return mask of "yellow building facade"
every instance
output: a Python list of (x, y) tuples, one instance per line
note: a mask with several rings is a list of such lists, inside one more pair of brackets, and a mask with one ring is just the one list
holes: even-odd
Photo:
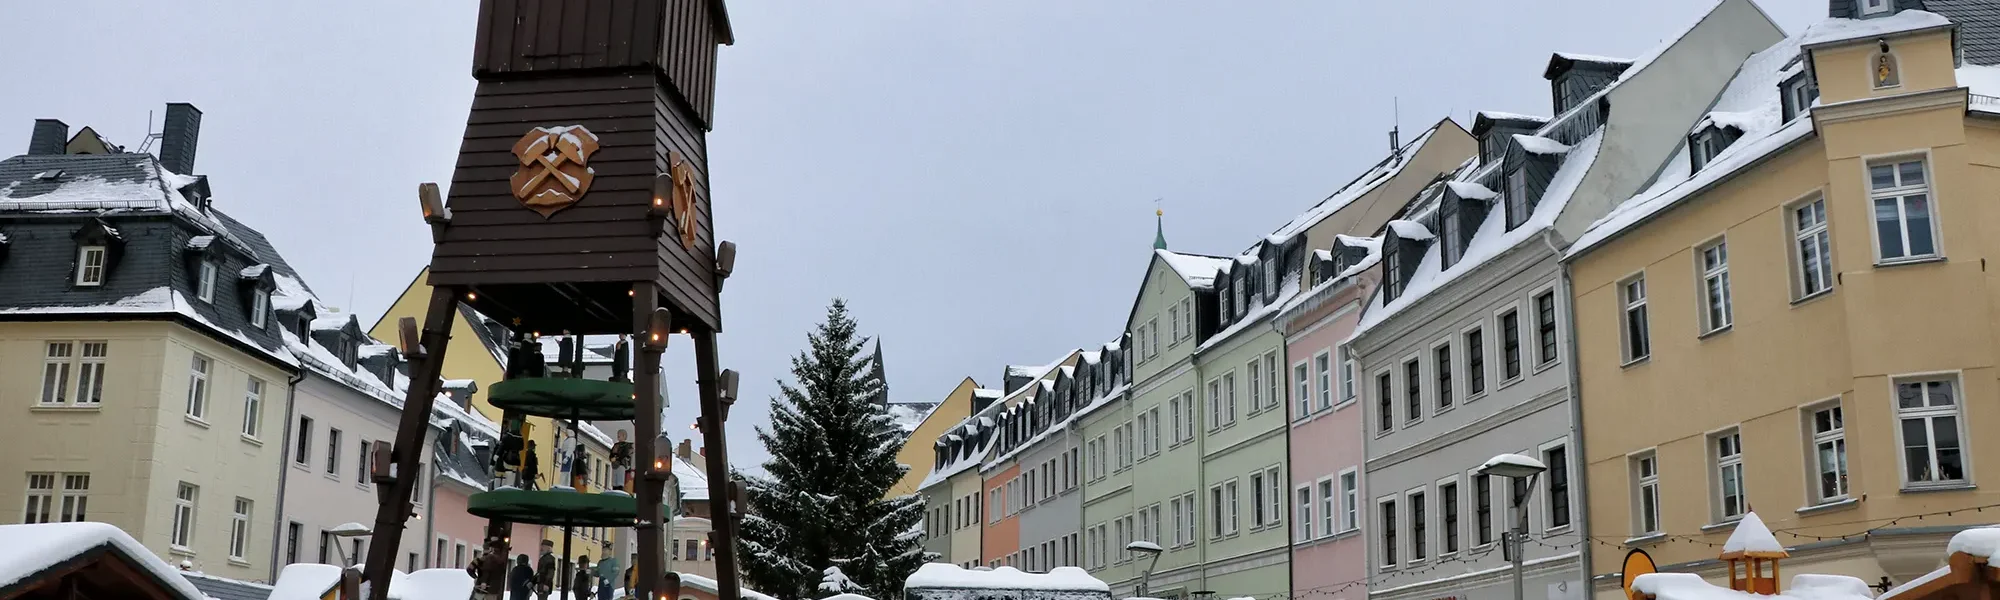
[(928, 474), (935, 457), (937, 440), (944, 433), (970, 416), (974, 393), (980, 386), (968, 376), (955, 387), (935, 409), (931, 411), (907, 438), (897, 454), (897, 462), (910, 468), (890, 489), (885, 496), (891, 498), (917, 493), (920, 485)]
[(1783, 115), (1768, 128), (1746, 123), (1733, 137), (1725, 123), (1750, 118), (1716, 112), (1690, 130), (1688, 165), (1666, 165), (1659, 183), (1586, 232), (1569, 251), (1577, 368), (1596, 597), (1618, 598), (1620, 560), (1632, 548), (1644, 548), (1665, 571), (1692, 571), (1721, 582), (1725, 566), (1713, 559), (1742, 516), (1754, 508), (1791, 553), (1786, 570), (1902, 583), (1938, 567), (1944, 544), (1960, 528), (2000, 520), (2000, 491), (2000, 446), (1976, 435), (2000, 426), (1999, 313), (2000, 237), (2000, 103), (1997, 70), (1959, 60), (1960, 27), (1935, 14), (1908, 11), (1869, 19), (1829, 19), (1745, 64), (1744, 78), (1772, 68), (1771, 79), (1747, 86)]

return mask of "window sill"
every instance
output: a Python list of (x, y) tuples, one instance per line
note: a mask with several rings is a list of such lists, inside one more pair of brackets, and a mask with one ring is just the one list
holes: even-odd
[(192, 557), (197, 556), (196, 552), (189, 547), (177, 545), (170, 545), (170, 555)]
[(1733, 323), (1721, 327), (1709, 330), (1697, 336), (1697, 340), (1705, 340), (1709, 338), (1729, 332), (1733, 330)]
[(1705, 533), (1713, 533), (1728, 530), (1733, 530), (1736, 525), (1741, 522), (1742, 516), (1736, 516), (1721, 522), (1706, 524), (1699, 528)]
[(1640, 547), (1649, 546), (1663, 542), (1667, 540), (1667, 535), (1663, 533), (1654, 533), (1628, 538), (1622, 542), (1625, 547)]
[(1822, 290), (1793, 299), (1790, 304), (1795, 308), (1824, 297), (1830, 296), (1834, 288), (1830, 286)]
[(210, 428), (211, 426), (208, 422), (198, 417), (191, 415), (184, 415), (184, 420), (189, 423), (200, 427), (204, 429)]
[(1456, 406), (1456, 404), (1452, 404), (1433, 408), (1431, 415), (1433, 418), (1451, 412)]
[(1349, 398), (1333, 406), (1331, 410), (1338, 411), (1353, 405), (1357, 402), (1355, 398)]
[(1650, 354), (1638, 357), (1627, 360), (1621, 364), (1621, 369), (1628, 369), (1643, 365), (1648, 362), (1650, 358)]
[(1517, 375), (1511, 378), (1502, 380), (1494, 387), (1494, 391), (1502, 390), (1506, 388), (1519, 383), (1525, 379), (1525, 376)]
[(1560, 364), (1560, 358), (1552, 360), (1534, 367), (1531, 374), (1540, 374), (1553, 368)]
[(1875, 268), (1895, 267), (1945, 262), (1947, 257), (1937, 255), (1911, 258), (1904, 258), (1888, 260), (1879, 260), (1874, 263)]
[(253, 436), (246, 434), (239, 434), (239, 438), (244, 442), (260, 447), (264, 445), (261, 440)]
[(1462, 402), (1468, 404), (1484, 398), (1486, 397), (1486, 392), (1482, 391), (1478, 393), (1469, 395), (1464, 398)]
[(251, 563), (245, 559), (236, 557), (230, 557), (228, 560), (229, 564), (241, 567), (247, 567), (251, 566)]
[(1799, 508), (1794, 512), (1801, 516), (1812, 516), (1854, 508), (1858, 506), (1858, 500), (1852, 497), (1848, 497)]
[(1571, 525), (1564, 525), (1547, 529), (1544, 530), (1544, 536), (1555, 536), (1570, 533), (1573, 528)]
[(101, 405), (63, 404), (37, 404), (30, 407), (31, 412), (64, 413), (85, 412), (90, 413), (101, 412)]
[(1903, 493), (1921, 493), (1942, 492), (1963, 491), (1976, 489), (1977, 486), (1969, 482), (1954, 482), (1946, 484), (1926, 485), (1916, 485), (1905, 482), (1899, 491)]

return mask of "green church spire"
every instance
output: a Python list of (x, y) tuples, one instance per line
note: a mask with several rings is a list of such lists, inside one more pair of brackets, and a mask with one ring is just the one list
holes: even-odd
[(1163, 230), (1163, 211), (1156, 208), (1156, 238), (1152, 246), (1157, 250), (1165, 250), (1168, 246)]

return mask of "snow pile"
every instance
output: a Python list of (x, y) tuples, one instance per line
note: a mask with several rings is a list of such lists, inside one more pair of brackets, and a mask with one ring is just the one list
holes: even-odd
[(273, 585), (273, 589), (268, 600), (317, 600), (339, 583), (343, 570), (335, 565), (302, 563), (286, 565), (282, 570)]
[(1874, 598), (1873, 592), (1863, 580), (1848, 576), (1805, 574), (1794, 576), (1789, 588), (1776, 595), (1752, 594), (1709, 583), (1698, 575), (1687, 573), (1648, 573), (1637, 577), (1632, 585), (1635, 590), (1654, 597), (1658, 600), (1870, 600)]
[(86, 552), (106, 546), (130, 560), (171, 590), (190, 600), (197, 600), (207, 597), (176, 570), (117, 527), (99, 522), (72, 522), (23, 525), (0, 525), (0, 540), (6, 540), (6, 544), (0, 544), (0, 588), (9, 587)]
[[(1990, 66), (1967, 63), (1956, 70), (1956, 81), (1960, 86), (1968, 88), (1970, 94), (1987, 98), (2000, 97), (2000, 66)], [(1991, 113), (2000, 112), (2000, 102), (1979, 98), (1970, 98), (1971, 110)]]
[(1003, 566), (989, 570), (969, 570), (955, 565), (943, 563), (926, 563), (905, 581), (904, 588), (955, 589), (1037, 590), (1068, 591), (1090, 591), (1109, 592), (1108, 585), (1077, 567), (1058, 567), (1045, 574), (1024, 573), (1012, 567)]
[(1866, 19), (1831, 18), (1825, 19), (1807, 28), (1802, 35), (1801, 44), (1808, 47), (1857, 40), (1869, 40), (1899, 33), (1951, 25), (1950, 20), (1938, 14), (1920, 10), (1905, 10), (1890, 16)]
[(817, 589), (823, 592), (836, 592), (840, 594), (833, 597), (854, 596), (855, 595), (844, 593), (862, 589), (854, 583), (836, 566), (830, 566), (823, 570), (823, 577)]
[(449, 568), (420, 569), (400, 579), (393, 580), (388, 593), (391, 600), (456, 600), (469, 598), (474, 590), (475, 581), (465, 570)]
[(1950, 541), (1947, 550), (1947, 555), (1963, 552), (1980, 558), (1991, 559), (2000, 556), (2000, 526), (1989, 526), (1964, 530), (1954, 535)]
[[(692, 587), (713, 596), (718, 594), (719, 587), (716, 580), (704, 576), (683, 572), (677, 572), (683, 586)], [(740, 588), (740, 597), (746, 600), (777, 600), (771, 596), (746, 588)]]
[(1724, 545), (1724, 554), (1741, 553), (1756, 555), (1785, 555), (1785, 548), (1776, 538), (1757, 514), (1753, 511), (1744, 516), (1736, 525), (1733, 532)]
[(1799, 54), (1800, 40), (1797, 36), (1777, 43), (1747, 58), (1707, 115), (1690, 132), (1696, 131), (1710, 123), (1735, 127), (1743, 133), (1736, 141), (1706, 163), (1700, 172), (1690, 172), (1692, 165), (1685, 147), (1666, 164), (1653, 187), (1621, 203), (1596, 222), (1572, 244), (1565, 257), (1575, 257), (1627, 229), (1720, 182), (1761, 159), (1813, 133), (1811, 118), (1796, 118), (1788, 124), (1782, 122), (1782, 98), (1777, 85), (1804, 67), (1788, 64)]
[(1156, 248), (1156, 255), (1184, 279), (1190, 287), (1204, 289), (1213, 288), (1217, 274), (1229, 264), (1231, 259), (1216, 257), (1178, 253)]

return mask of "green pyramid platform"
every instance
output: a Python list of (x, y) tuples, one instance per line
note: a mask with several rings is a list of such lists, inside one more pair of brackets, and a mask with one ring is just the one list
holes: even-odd
[(467, 513), (484, 518), (505, 520), (509, 522), (551, 526), (602, 527), (631, 527), (637, 518), (637, 506), (635, 497), (620, 492), (582, 493), (566, 489), (529, 491), (512, 488), (472, 494), (468, 499)]
[(560, 419), (605, 420), (631, 420), (635, 414), (634, 386), (630, 383), (566, 378), (527, 378), (499, 381), (489, 388), (489, 403), (503, 410), (517, 410), (528, 415)]

